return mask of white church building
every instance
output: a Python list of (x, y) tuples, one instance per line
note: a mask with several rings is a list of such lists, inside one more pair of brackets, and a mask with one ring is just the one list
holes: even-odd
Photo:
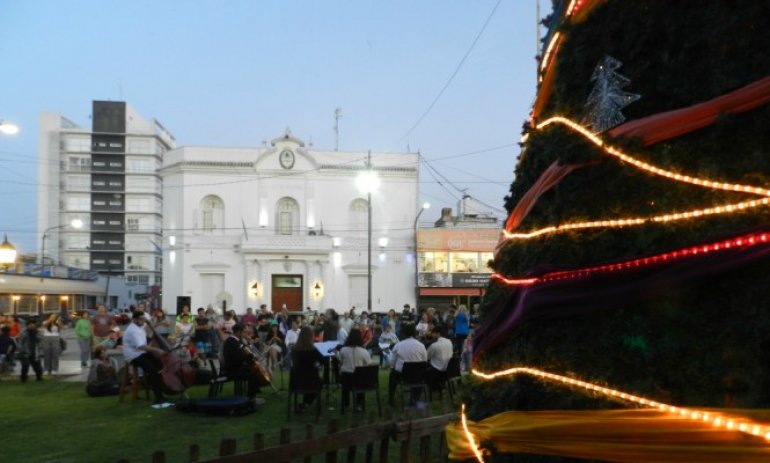
[(382, 311), (415, 303), (415, 223), (418, 210), (418, 155), (414, 153), (370, 153), (371, 169), (379, 179), (379, 186), (371, 195), (371, 229), (368, 225), (367, 194), (360, 191), (356, 181), (367, 169), (367, 153), (318, 150), (293, 136), (288, 128), (285, 134), (260, 148), (182, 147), (166, 152), (160, 172), (163, 184), (163, 303), (167, 312), (186, 304), (193, 308), (211, 306), (243, 313), (246, 308), (264, 304), (277, 311), (285, 304), (289, 310), (333, 308), (341, 312), (355, 306), (361, 311), (367, 308), (369, 267), (367, 257), (368, 238), (371, 233), (372, 310)]

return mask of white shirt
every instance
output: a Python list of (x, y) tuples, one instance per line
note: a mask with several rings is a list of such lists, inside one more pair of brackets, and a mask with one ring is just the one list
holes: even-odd
[(286, 332), (284, 341), (287, 347), (293, 346), (298, 340), (299, 330), (298, 330), (291, 329)]
[(427, 353), (425, 346), (415, 338), (411, 337), (397, 343), (393, 348), (390, 360), (391, 365), (396, 371), (401, 372), (405, 362), (423, 362), (428, 360)]
[(432, 344), (431, 344), (427, 350), (428, 360), (430, 365), (437, 370), (441, 371), (445, 371), (453, 354), (453, 347), (452, 343), (448, 338), (440, 337)]
[(361, 347), (348, 347), (350, 346), (341, 348), (339, 353), (340, 365), (340, 373), (353, 373), (356, 367), (369, 365), (371, 362), (371, 357), (367, 350)]
[(123, 352), (126, 362), (130, 362), (144, 353), (146, 352), (138, 348), (147, 344), (147, 337), (144, 328), (138, 326), (132, 322), (128, 326), (123, 334)]

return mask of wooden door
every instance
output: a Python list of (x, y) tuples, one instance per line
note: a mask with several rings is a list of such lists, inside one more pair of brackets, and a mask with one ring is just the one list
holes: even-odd
[(289, 311), (298, 311), (303, 309), (303, 275), (272, 275), (272, 303), (271, 308), (273, 312), (277, 312), (281, 310), (284, 303)]

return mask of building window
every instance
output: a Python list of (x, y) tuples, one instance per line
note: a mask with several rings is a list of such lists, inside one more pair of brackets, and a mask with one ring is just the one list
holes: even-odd
[(212, 195), (204, 197), (201, 203), (202, 230), (207, 233), (211, 233), (216, 230), (224, 230), (224, 202), (218, 196)]
[(65, 151), (76, 152), (90, 152), (91, 141), (89, 136), (88, 138), (82, 137), (67, 137), (64, 143), (64, 147)]
[(448, 260), (448, 252), (425, 252), (419, 254), (419, 268), (421, 272), (441, 272), (445, 273), (449, 271)]
[(277, 204), (276, 211), (277, 216), (276, 219), (277, 234), (284, 235), (288, 235), (297, 234), (299, 230), (299, 206), (296, 200), (288, 197), (284, 197), (279, 200)]
[(479, 272), (478, 256), (478, 252), (454, 252), (450, 254), (451, 260), (451, 272)]
[(75, 172), (88, 171), (90, 170), (91, 160), (90, 156), (72, 156), (68, 157), (69, 163), (68, 171)]
[(368, 205), (366, 199), (358, 198), (351, 202), (349, 209), (349, 218), (352, 231), (362, 232), (367, 230), (368, 212)]
[(127, 221), (127, 229), (130, 231), (138, 231), (139, 229), (139, 219), (135, 218), (128, 218)]

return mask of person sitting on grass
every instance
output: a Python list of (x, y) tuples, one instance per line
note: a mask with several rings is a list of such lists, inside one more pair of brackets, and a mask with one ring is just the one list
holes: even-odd
[(117, 395), (119, 391), (119, 386), (117, 373), (118, 371), (118, 365), (116, 360), (108, 355), (106, 347), (99, 345), (94, 350), (92, 363), (86, 385), (86, 391), (89, 396), (94, 397), (113, 395)]

